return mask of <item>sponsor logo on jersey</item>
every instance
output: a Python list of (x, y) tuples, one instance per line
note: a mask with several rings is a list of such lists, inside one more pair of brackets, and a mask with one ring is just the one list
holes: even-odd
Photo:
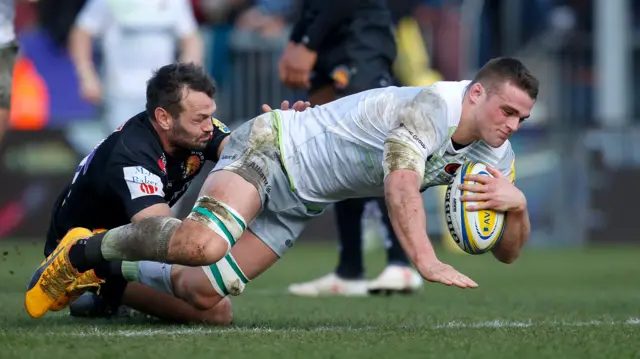
[(230, 131), (226, 125), (217, 119), (212, 117), (211, 119), (214, 126), (214, 127), (218, 128), (221, 132), (226, 133), (230, 133)]
[(132, 199), (150, 195), (156, 195), (164, 197), (163, 185), (160, 177), (141, 166), (132, 166), (128, 167), (124, 167), (123, 170), (124, 179), (128, 188)]

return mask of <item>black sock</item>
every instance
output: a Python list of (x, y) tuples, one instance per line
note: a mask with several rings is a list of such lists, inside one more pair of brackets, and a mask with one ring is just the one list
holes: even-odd
[(121, 275), (113, 275), (108, 277), (105, 283), (101, 287), (100, 294), (107, 304), (112, 311), (115, 311), (122, 304), (122, 300), (124, 292), (128, 283)]
[(365, 204), (370, 199), (357, 199), (349, 199), (335, 204), (335, 207), (340, 246), (339, 263), (335, 273), (340, 277), (346, 279), (361, 279), (364, 275), (363, 257), (362, 248), (362, 216)]
[(106, 232), (102, 232), (86, 239), (82, 239), (75, 243), (70, 249), (69, 256), (69, 260), (72, 266), (76, 268), (81, 273), (107, 262), (102, 255), (101, 250), (101, 246), (102, 240)]
[(124, 278), (122, 274), (122, 261), (118, 260), (112, 261), (103, 262), (99, 264), (93, 268), (95, 273), (97, 277), (101, 279), (105, 279), (115, 277), (120, 277)]
[(405, 266), (410, 266), (410, 262), (395, 233), (392, 227), (388, 212), (384, 198), (379, 198), (377, 201), (382, 214), (382, 223), (386, 228), (387, 236), (386, 240), (389, 247), (387, 249), (387, 256), (388, 264), (391, 264)]

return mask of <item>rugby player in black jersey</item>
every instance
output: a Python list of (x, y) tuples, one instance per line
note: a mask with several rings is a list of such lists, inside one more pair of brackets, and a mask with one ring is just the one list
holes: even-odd
[[(184, 195), (192, 181), (201, 170), (205, 161), (217, 161), (230, 132), (223, 123), (212, 117), (217, 108), (214, 99), (215, 84), (200, 66), (176, 63), (159, 68), (147, 82), (146, 99), (146, 110), (134, 116), (100, 143), (81, 161), (71, 182), (61, 193), (53, 208), (44, 253), (46, 257), (56, 250), (61, 240), (72, 228), (81, 227), (96, 231), (107, 230), (151, 216), (172, 216), (171, 207)], [(100, 296), (92, 293), (78, 301), (79, 305), (70, 309), (72, 313), (82, 314), (106, 315), (122, 304), (153, 316), (177, 322), (204, 322), (216, 324), (230, 324), (232, 315), (230, 300), (225, 300), (209, 310), (200, 310), (196, 300), (191, 297), (180, 267), (156, 262), (137, 262), (115, 261), (85, 273), (81, 281), (84, 286), (100, 287)], [(57, 309), (61, 309), (78, 297), (72, 293), (57, 303)], [(294, 110), (303, 110), (309, 105), (300, 101), (293, 105)], [(288, 109), (290, 104), (285, 100), (281, 109)], [(271, 111), (268, 105), (263, 105), (263, 112)]]

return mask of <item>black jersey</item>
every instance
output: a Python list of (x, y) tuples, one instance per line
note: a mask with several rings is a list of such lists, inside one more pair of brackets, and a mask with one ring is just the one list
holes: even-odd
[(205, 161), (218, 161), (217, 154), (222, 141), (229, 133), (228, 128), (218, 120), (212, 118), (214, 130), (212, 137), (203, 151), (187, 151), (179, 155), (171, 156), (163, 150), (159, 137), (146, 113), (142, 112), (132, 118), (97, 145), (90, 154), (81, 161), (71, 182), (61, 193), (53, 208), (45, 249), (46, 255), (55, 249), (60, 239), (73, 227), (84, 227), (92, 230), (99, 229), (110, 229), (130, 223), (131, 219), (135, 214), (148, 207), (160, 203), (175, 204), (187, 190), (191, 182), (200, 172)]

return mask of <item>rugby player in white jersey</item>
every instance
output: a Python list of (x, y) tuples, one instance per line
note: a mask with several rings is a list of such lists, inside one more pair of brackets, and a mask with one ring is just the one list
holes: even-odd
[(498, 57), (484, 65), (472, 81), (440, 82), (426, 88), (394, 87), (370, 90), (301, 112), (275, 111), (256, 117), (232, 133), (219, 161), (206, 180), (191, 214), (183, 221), (167, 217), (152, 217), (85, 238), (68, 238), (67, 244), (47, 260), (34, 276), (35, 285), (27, 292), (25, 304), (30, 313), (44, 313), (65, 293), (79, 289), (75, 283), (80, 274), (108, 260), (148, 260), (183, 265), (181, 288), (190, 288), (188, 301), (195, 301), (200, 306), (213, 306), (226, 296), (242, 294), (246, 284), (275, 263), (294, 243), (310, 219), (320, 214), (327, 205), (347, 198), (385, 196), (394, 229), (417, 270), (428, 281), (465, 288), (478, 286), (473, 280), (438, 259), (427, 235), (425, 211), (420, 192), (431, 186), (448, 184), (452, 176), (450, 168), (472, 158), (489, 164), (492, 176), (470, 176), (477, 184), (465, 184), (463, 188), (474, 193), (462, 198), (467, 201), (483, 201), (469, 209), (489, 208), (508, 213), (503, 238), (491, 252), (500, 262), (512, 263), (529, 237), (530, 226), (525, 195), (514, 186), (514, 155), (508, 139), (530, 114), (538, 93), (538, 81), (518, 59)]

